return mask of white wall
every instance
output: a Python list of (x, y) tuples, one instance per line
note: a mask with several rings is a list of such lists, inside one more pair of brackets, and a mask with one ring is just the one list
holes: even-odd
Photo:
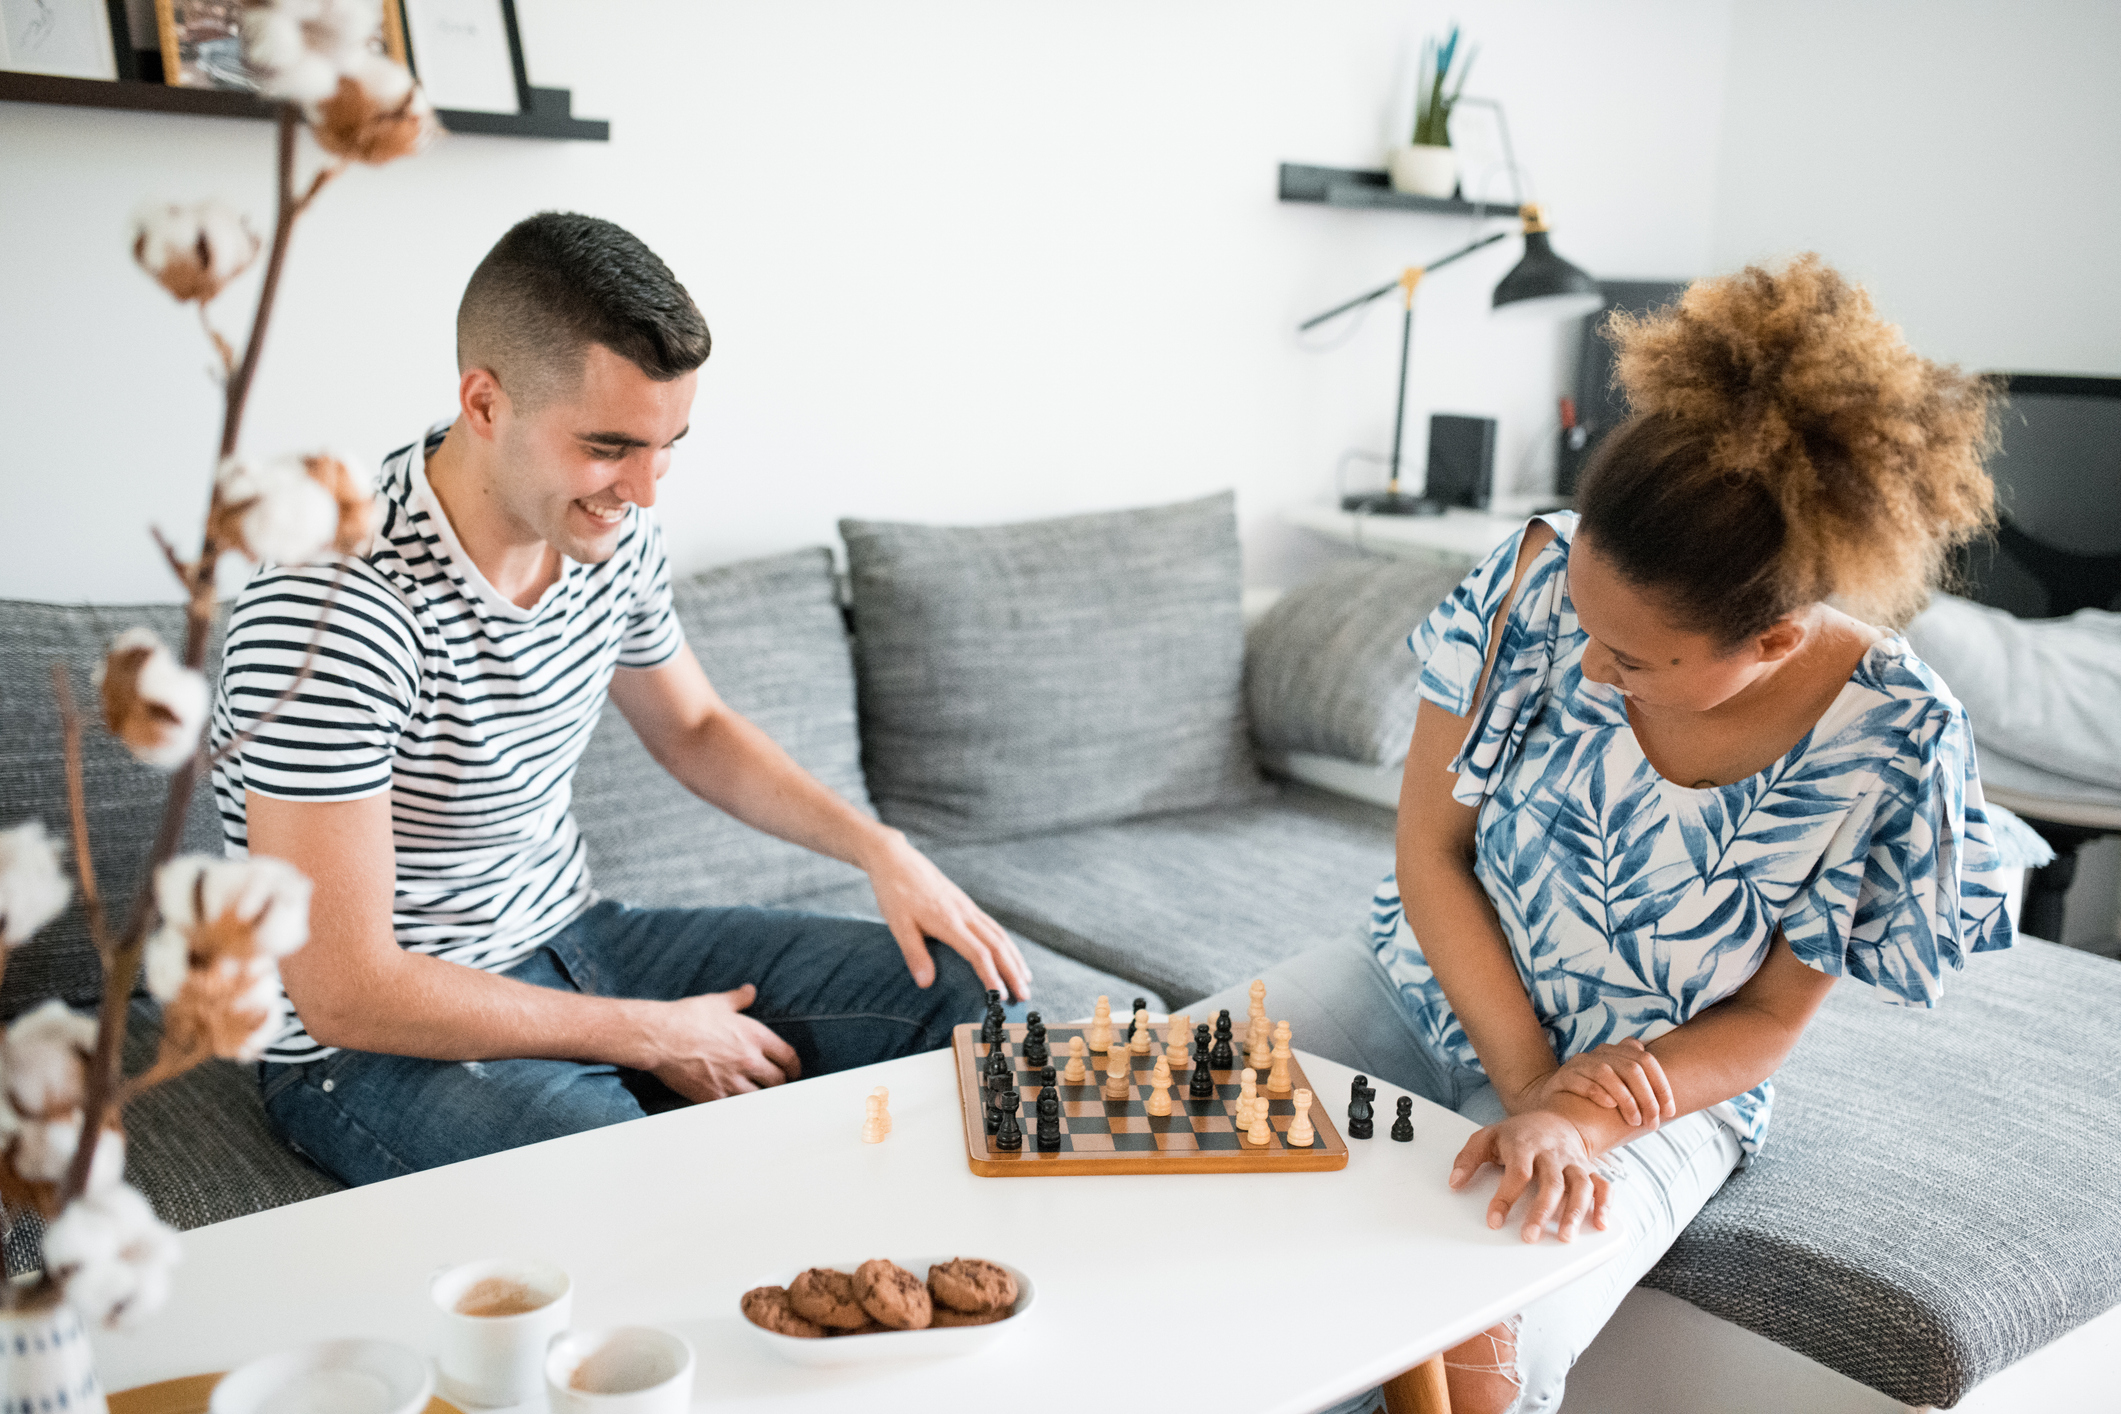
[[(2121, 229), (2121, 88), (2113, 74), (2121, 49), (2121, 5), (2111, 0), (1864, 0), (1742, 0), (1734, 19), (1713, 245), (1717, 269), (1813, 249), (1867, 287), (1920, 353), (1975, 369), (2121, 374), (2121, 279), (2115, 275), (2115, 232)], [(2068, 903), (2065, 941), (2112, 952), (2121, 920), (2121, 839), (2087, 846)]]
[[(1327, 495), (1343, 448), (1388, 446), (1397, 323), (1383, 308), (1338, 352), (1301, 352), (1296, 321), (1463, 241), (1464, 221), (1277, 204), (1280, 160), (1374, 166), (1405, 118), (1412, 43), (1457, 16), (1482, 47), (1471, 89), (1503, 98), (1564, 254), (1599, 274), (1685, 276), (1707, 270), (1730, 5), (1699, 0), (1472, 0), (1454, 5), (1346, 0), (1110, 0), (1004, 5), (985, 0), (754, 0), (750, 3), (523, 1), (533, 80), (575, 89), (576, 111), (613, 120), (609, 146), (452, 137), (413, 162), (349, 175), (300, 227), (246, 442), (261, 453), (334, 442), (376, 458), (453, 408), (451, 320), (463, 279), (508, 223), (539, 208), (582, 208), (628, 224), (664, 255), (700, 301), (717, 338), (693, 423), (665, 489), (666, 527), (681, 568), (832, 539), (839, 515), (974, 522), (1161, 501), (1237, 487), (1253, 581), (1285, 580), (1320, 552), (1272, 520), (1277, 507)], [(0, 104), (0, 503), (11, 507), (0, 596), (113, 600), (169, 596), (143, 526), (194, 527), (218, 420), (196, 327), (129, 265), (125, 215), (142, 197), (224, 195), (269, 221), (270, 131), (265, 123)], [(1501, 415), (1503, 475), (1547, 473), (1547, 430), (1567, 353), (1561, 331), (1490, 324), (1487, 293), (1516, 257), (1514, 239), (1429, 281), (1416, 334), (1413, 466), (1430, 409)], [(246, 286), (222, 313), (240, 326)]]

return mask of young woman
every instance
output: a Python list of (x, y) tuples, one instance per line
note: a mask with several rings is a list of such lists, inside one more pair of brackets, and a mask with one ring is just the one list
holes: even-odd
[(1423, 665), (1420, 708), (1402, 783), (1396, 869), (1376, 895), (1369, 948), (1320, 949), (1274, 969), (1268, 991), (1309, 1046), (1482, 1121), (1450, 1176), (1461, 1189), (1489, 1164), (1503, 1171), (1487, 1220), (1570, 1241), (1586, 1222), (1628, 1234), (1624, 1255), (1446, 1355), (1458, 1414), (1556, 1409), (1568, 1369), (1629, 1289), (1767, 1133), (1775, 1072), (1838, 977), (1853, 977), (1890, 1002), (1932, 1006), (1966, 953), (2007, 947), (2011, 940), (1965, 714), (1947, 689), (1890, 630), (1922, 605), (1949, 549), (1992, 521), (1986, 386), (1914, 355), (1859, 291), (1811, 256), (1789, 266), (1696, 283), (1672, 310), (1611, 328), (1634, 417), (1604, 443), (1571, 514), (1544, 515), (1489, 557), (1411, 637)]

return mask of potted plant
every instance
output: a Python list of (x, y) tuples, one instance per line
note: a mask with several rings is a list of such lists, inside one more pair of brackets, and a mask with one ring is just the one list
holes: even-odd
[(1453, 76), (1454, 63), (1459, 57), (1460, 30), (1454, 25), (1440, 45), (1433, 37), (1425, 40), (1418, 80), (1411, 143), (1392, 149), (1387, 158), (1392, 189), (1401, 193), (1446, 199), (1456, 192), (1458, 181), (1457, 157), (1451, 147), (1448, 128), (1451, 113), (1459, 99), (1476, 50), (1469, 47)]

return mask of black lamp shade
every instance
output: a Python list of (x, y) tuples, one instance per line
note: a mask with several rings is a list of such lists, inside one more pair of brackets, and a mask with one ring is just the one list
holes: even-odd
[(1548, 232), (1540, 229), (1525, 232), (1525, 255), (1494, 289), (1491, 308), (1498, 314), (1560, 320), (1591, 314), (1603, 306), (1604, 298), (1597, 282), (1588, 274), (1554, 253)]

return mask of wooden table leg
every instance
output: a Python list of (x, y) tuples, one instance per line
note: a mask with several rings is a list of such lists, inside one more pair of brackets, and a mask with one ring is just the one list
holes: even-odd
[(1439, 1354), (1387, 1381), (1383, 1387), (1386, 1414), (1450, 1414), (1451, 1406), (1443, 1357)]

